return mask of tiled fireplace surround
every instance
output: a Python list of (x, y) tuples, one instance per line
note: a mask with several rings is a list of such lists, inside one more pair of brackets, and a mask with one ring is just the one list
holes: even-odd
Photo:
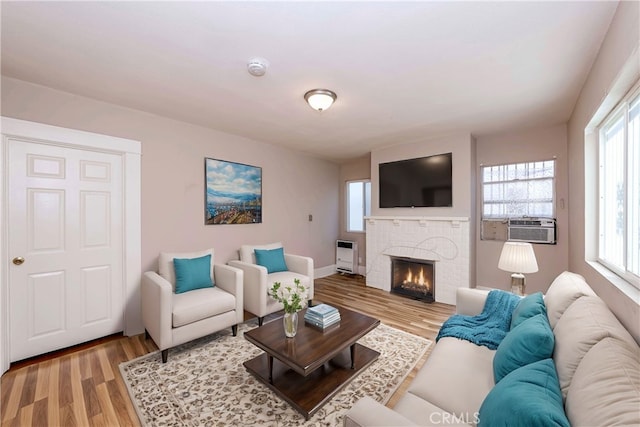
[(469, 219), (464, 217), (401, 217), (373, 216), (366, 218), (366, 285), (387, 291), (391, 291), (391, 256), (413, 258), (435, 261), (435, 301), (455, 305), (456, 289), (460, 287), (470, 287), (470, 230)]

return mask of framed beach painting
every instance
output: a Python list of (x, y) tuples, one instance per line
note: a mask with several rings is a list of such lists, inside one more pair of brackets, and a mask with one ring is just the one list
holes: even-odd
[(244, 164), (209, 158), (205, 158), (205, 224), (253, 224), (262, 222), (262, 168)]

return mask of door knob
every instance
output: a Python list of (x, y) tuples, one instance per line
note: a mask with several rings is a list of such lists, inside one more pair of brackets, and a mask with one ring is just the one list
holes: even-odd
[(11, 261), (16, 265), (20, 265), (24, 263), (25, 259), (22, 257), (16, 257)]

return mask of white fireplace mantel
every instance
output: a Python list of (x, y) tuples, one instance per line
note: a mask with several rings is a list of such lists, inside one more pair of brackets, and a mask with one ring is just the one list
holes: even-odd
[(365, 216), (365, 220), (369, 221), (369, 222), (378, 220), (405, 221), (449, 221), (468, 222), (470, 217), (440, 217), (418, 216)]
[(366, 279), (367, 285), (388, 291), (391, 287), (391, 256), (397, 256), (436, 261), (437, 265), (435, 272), (436, 279), (435, 296), (436, 301), (455, 305), (456, 289), (460, 287), (470, 287), (470, 217), (383, 216), (367, 216), (366, 243), (367, 256)]

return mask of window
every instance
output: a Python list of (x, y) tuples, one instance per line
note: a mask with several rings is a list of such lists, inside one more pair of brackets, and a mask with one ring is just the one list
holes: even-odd
[(640, 274), (640, 91), (636, 90), (633, 94), (624, 99), (620, 105), (605, 119), (599, 129), (599, 176), (598, 203), (599, 219), (598, 242), (598, 258), (601, 263), (637, 287)]
[(365, 232), (365, 224), (364, 217), (370, 215), (371, 211), (371, 183), (368, 181), (353, 181), (347, 182), (347, 232)]
[(555, 214), (554, 206), (555, 186), (555, 160), (542, 161), (499, 165), (495, 166), (485, 166), (481, 168), (482, 184), (482, 219), (503, 219), (523, 217), (540, 217), (553, 218)]

